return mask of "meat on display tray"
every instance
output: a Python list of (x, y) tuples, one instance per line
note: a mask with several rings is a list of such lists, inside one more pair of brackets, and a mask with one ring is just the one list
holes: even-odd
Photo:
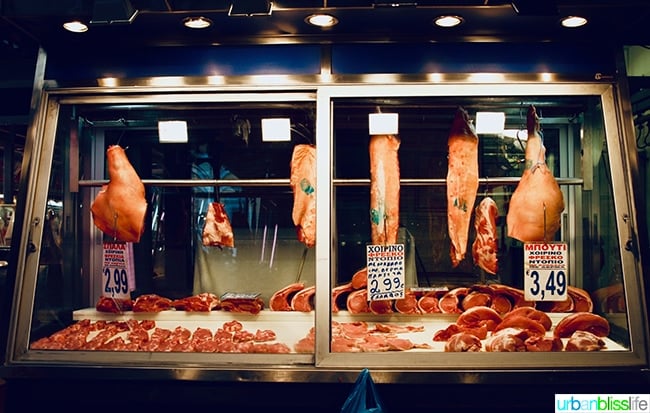
[[(157, 327), (173, 330), (179, 325), (193, 331), (200, 327), (216, 331), (228, 322), (239, 321), (245, 330), (253, 332), (260, 330), (272, 330), (276, 335), (276, 342), (284, 343), (293, 351), (295, 344), (306, 337), (314, 325), (314, 313), (262, 310), (259, 314), (238, 313), (222, 311), (201, 312), (165, 311), (153, 313), (127, 311), (119, 314), (100, 312), (92, 308), (76, 310), (73, 314), (73, 319), (78, 321), (83, 320), (99, 321), (154, 320)], [(332, 315), (332, 322), (344, 324), (365, 324), (369, 333), (375, 331), (384, 326), (393, 326), (403, 329), (396, 334), (399, 338), (409, 340), (416, 346), (408, 351), (420, 351), (443, 352), (445, 348), (445, 341), (434, 341), (433, 337), (435, 333), (448, 327), (456, 321), (458, 314), (439, 314), (419, 316), (398, 313), (387, 315), (363, 314), (351, 314), (345, 310)], [(604, 337), (605, 346), (601, 351), (628, 351), (628, 349), (608, 337)], [(569, 313), (548, 313), (554, 326)], [(563, 337), (562, 341), (565, 346), (569, 339)], [(546, 333), (548, 337), (552, 337), (552, 329)], [(486, 340), (482, 340), (484, 352)]]

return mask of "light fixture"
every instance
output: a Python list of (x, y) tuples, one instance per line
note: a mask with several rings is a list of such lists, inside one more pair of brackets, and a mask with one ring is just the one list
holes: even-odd
[(202, 29), (210, 27), (212, 24), (211, 20), (207, 18), (202, 16), (196, 17), (188, 17), (183, 20), (183, 25), (189, 28), (194, 29)]
[(587, 23), (587, 19), (583, 17), (579, 16), (568, 16), (561, 19), (561, 25), (564, 27), (570, 28), (574, 28), (583, 26)]
[(332, 15), (326, 14), (313, 14), (304, 19), (307, 23), (312, 25), (324, 28), (331, 27), (338, 24), (338, 19)]
[(233, 0), (231, 3), (228, 14), (230, 16), (242, 16), (246, 17), (257, 16), (267, 16), (271, 15), (273, 3), (267, 0)]
[(448, 28), (453, 27), (460, 25), (463, 21), (463, 17), (456, 15), (442, 15), (434, 18), (434, 24), (440, 27)]
[(158, 121), (159, 143), (187, 143), (188, 139), (187, 122), (179, 120), (173, 120), (169, 121)]
[(505, 112), (476, 112), (476, 133), (479, 134), (481, 133), (486, 134), (502, 134), (504, 130), (505, 122)]
[(78, 20), (74, 20), (76, 21), (70, 21), (63, 24), (64, 29), (74, 33), (82, 33), (88, 31), (88, 26), (82, 22)]
[(399, 132), (398, 126), (399, 122), (399, 117), (397, 113), (370, 113), (369, 116), (369, 135), (397, 135)]
[(138, 14), (138, 10), (134, 8), (129, 0), (94, 0), (92, 17), (90, 21), (91, 24), (99, 25), (104, 24), (128, 24), (132, 23)]
[(262, 142), (281, 142), (290, 141), (291, 139), (290, 131), (291, 127), (289, 118), (264, 118), (261, 120), (262, 134)]

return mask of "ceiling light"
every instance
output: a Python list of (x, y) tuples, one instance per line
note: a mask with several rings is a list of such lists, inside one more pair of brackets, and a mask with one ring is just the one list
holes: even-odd
[(88, 26), (82, 22), (77, 20), (76, 21), (72, 21), (66, 22), (63, 24), (64, 29), (68, 30), (68, 31), (76, 33), (82, 33), (87, 31), (88, 30)]
[(571, 28), (580, 27), (586, 24), (587, 23), (587, 19), (583, 17), (577, 16), (566, 16), (568, 17), (564, 17), (561, 21), (561, 25), (564, 27)]
[(202, 29), (210, 27), (212, 24), (211, 20), (202, 16), (197, 17), (188, 17), (183, 20), (183, 24), (187, 27), (193, 29)]
[(306, 22), (312, 25), (325, 28), (334, 26), (338, 23), (338, 19), (332, 15), (324, 14), (315, 14), (308, 16), (305, 20)]
[(434, 24), (440, 27), (446, 27), (444, 28), (454, 27), (460, 25), (463, 21), (463, 17), (456, 15), (443, 15), (435, 18), (434, 20)]

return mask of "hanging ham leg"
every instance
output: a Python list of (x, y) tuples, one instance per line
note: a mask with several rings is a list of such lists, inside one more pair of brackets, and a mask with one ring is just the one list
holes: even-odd
[(312, 247), (315, 245), (316, 223), (316, 202), (315, 197), (316, 175), (316, 151), (314, 145), (300, 144), (295, 146), (290, 164), (291, 170), (290, 183), (294, 196), (294, 201), (292, 215), (293, 222), (296, 228), (299, 241), (303, 243), (308, 247)]
[(224, 205), (218, 202), (212, 202), (209, 204), (202, 235), (202, 242), (204, 246), (229, 247), (234, 247), (234, 235), (230, 221), (226, 213)]
[(564, 209), (563, 195), (557, 182), (545, 162), (545, 149), (540, 132), (540, 124), (535, 108), (531, 105), (528, 110), (527, 121), (528, 135), (525, 154), (526, 167), (521, 179), (512, 195), (507, 217), (508, 236), (524, 242), (551, 240), (560, 227), (561, 221), (561, 214)]
[(91, 211), (94, 224), (105, 234), (118, 240), (129, 242), (138, 242), (144, 230), (145, 215), (147, 207), (144, 186), (132, 165), (129, 161), (123, 148), (118, 145), (111, 145), (106, 151), (109, 179), (109, 183), (101, 188), (91, 206)]
[(370, 202), (371, 236), (372, 244), (395, 244), (397, 239), (399, 220), (400, 172), (398, 154), (400, 143), (399, 137), (392, 135), (371, 135), (369, 144), (370, 166)]
[(467, 248), (470, 222), (478, 188), (478, 138), (465, 110), (458, 107), (448, 140), (448, 172), (446, 181), (447, 185), (447, 197), (448, 231), (451, 243), (450, 254), (452, 266), (456, 267), (464, 259)]
[(472, 246), (473, 262), (489, 274), (497, 274), (497, 253), (498, 249), (497, 240), (497, 232), (496, 219), (498, 215), (498, 209), (494, 200), (489, 197), (485, 197), (475, 209), (475, 217), (474, 224), (476, 237)]

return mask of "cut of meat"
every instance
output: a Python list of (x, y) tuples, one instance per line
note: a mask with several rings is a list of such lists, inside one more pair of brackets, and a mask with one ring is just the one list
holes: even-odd
[(486, 340), (485, 350), (489, 352), (521, 352), (526, 351), (525, 341), (517, 335), (510, 332), (504, 332), (500, 334), (493, 335)]
[(347, 297), (347, 307), (348, 311), (352, 314), (369, 313), (370, 311), (367, 298), (367, 292), (366, 288), (361, 290), (356, 290), (350, 293)]
[(564, 199), (558, 184), (545, 162), (545, 149), (540, 130), (540, 123), (535, 108), (531, 105), (528, 110), (527, 121), (528, 136), (525, 153), (526, 166), (521, 179), (512, 195), (509, 205), (507, 216), (507, 226), (508, 236), (524, 242), (552, 240), (561, 225), (561, 214), (564, 209)]
[(555, 337), (566, 338), (571, 336), (577, 330), (586, 331), (601, 337), (607, 337), (610, 332), (609, 322), (603, 317), (599, 315), (587, 312), (578, 312), (566, 316), (558, 322), (553, 331)]
[(400, 170), (399, 165), (398, 150), (400, 146), (400, 139), (394, 135), (371, 135), (369, 144), (370, 166), (370, 204), (371, 244), (396, 244), (399, 224)]
[(131, 299), (120, 299), (111, 297), (101, 296), (96, 304), (96, 310), (100, 312), (117, 313), (127, 311), (131, 311), (133, 307), (133, 303)]
[(460, 332), (453, 335), (446, 341), (444, 349), (445, 352), (477, 352), (481, 350), (482, 346), (481, 340), (477, 337), (469, 333), (464, 332)]
[(456, 267), (464, 259), (467, 248), (470, 223), (478, 188), (478, 137), (470, 121), (467, 113), (463, 108), (458, 107), (448, 139), (448, 171), (446, 180), (447, 188), (447, 201), (448, 231), (451, 243), (450, 254), (452, 266)]
[(362, 268), (353, 275), (351, 280), (351, 284), (354, 289), (359, 289), (368, 287), (367, 286), (367, 280), (368, 274), (367, 267)]
[(229, 218), (228, 217), (225, 210), (224, 204), (217, 202), (212, 202), (209, 204), (202, 235), (202, 242), (204, 246), (230, 247), (230, 248), (234, 247), (234, 235)]
[(145, 215), (147, 207), (144, 186), (132, 165), (129, 161), (123, 148), (118, 145), (110, 145), (106, 152), (109, 183), (101, 188), (91, 206), (91, 211), (94, 224), (105, 234), (115, 239), (127, 242), (138, 242), (144, 230)]
[(176, 310), (192, 312), (208, 312), (219, 308), (220, 302), (219, 298), (215, 294), (209, 293), (201, 293), (196, 295), (179, 299), (173, 300), (171, 304)]
[(532, 336), (525, 339), (526, 351), (535, 352), (541, 352), (562, 351), (563, 347), (563, 343), (561, 339), (555, 337), (537, 336)]
[(567, 293), (573, 301), (574, 305), (574, 312), (593, 312), (593, 302), (589, 294), (585, 290), (571, 286), (567, 286)]
[(290, 179), (290, 184), (294, 195), (292, 215), (293, 222), (296, 227), (298, 240), (303, 243), (308, 247), (314, 247), (316, 239), (316, 152), (315, 146), (306, 144), (299, 144), (294, 147), (290, 165), (291, 172)]
[(494, 330), (496, 332), (506, 329), (515, 328), (526, 331), (527, 334), (531, 335), (536, 335), (543, 336), (546, 334), (546, 330), (543, 325), (539, 322), (522, 315), (505, 316), (503, 321), (496, 326)]
[(145, 294), (137, 297), (133, 304), (133, 312), (157, 312), (164, 311), (172, 309), (172, 300), (168, 298), (160, 296), (156, 294)]
[(410, 290), (406, 290), (405, 293), (404, 298), (400, 299), (396, 299), (394, 303), (394, 307), (397, 312), (403, 314), (420, 314), (421, 312), (418, 306), (418, 299), (415, 293)]
[(525, 300), (525, 296), (523, 290), (505, 285), (501, 284), (490, 284), (490, 288), (494, 291), (495, 295), (501, 295), (507, 297), (512, 303), (512, 307), (515, 308), (523, 306), (535, 307), (536, 305), (534, 301), (529, 301)]
[(291, 300), (291, 308), (295, 311), (305, 312), (309, 312), (313, 310), (313, 300), (315, 293), (315, 286), (311, 286), (303, 289), (294, 294), (293, 298)]
[(461, 309), (466, 310), (473, 307), (480, 306), (485, 306), (489, 307), (492, 301), (493, 291), (487, 286), (474, 285), (470, 288), (468, 294), (464, 297), (463, 297), (460, 305)]
[(304, 289), (305, 287), (304, 283), (293, 283), (277, 291), (270, 297), (269, 302), (269, 308), (273, 311), (291, 311), (292, 309), (291, 304), (290, 304), (294, 294)]
[(550, 331), (552, 325), (552, 321), (548, 315), (544, 312), (529, 306), (522, 306), (514, 309), (504, 316), (504, 320), (510, 317), (519, 316), (523, 316), (532, 320), (539, 322), (544, 327), (546, 331)]
[(460, 303), (461, 303), (463, 298), (468, 294), (470, 288), (464, 287), (458, 287), (449, 291), (440, 298), (439, 302), (439, 306), (442, 313), (461, 313)]
[(492, 308), (484, 306), (476, 306), (462, 312), (455, 323), (461, 327), (476, 327), (485, 326), (489, 331), (493, 331), (502, 321), (501, 316)]
[(419, 309), (421, 313), (427, 314), (436, 313), (441, 313), (441, 310), (439, 306), (439, 296), (444, 293), (439, 292), (429, 291), (420, 297), (417, 304)]
[(369, 302), (369, 308), (371, 313), (376, 314), (389, 314), (394, 313), (393, 304), (394, 300), (375, 300)]
[(354, 289), (351, 283), (347, 283), (333, 288), (331, 294), (332, 298), (331, 303), (333, 313), (337, 313), (343, 308), (347, 308), (347, 302), (348, 296)]
[(565, 351), (598, 351), (605, 348), (605, 342), (598, 336), (587, 331), (576, 330), (570, 337), (565, 347)]
[(222, 310), (231, 312), (240, 313), (258, 314), (264, 307), (264, 302), (261, 298), (257, 297), (230, 297), (224, 298), (222, 295), (221, 302), (221, 306)]
[(498, 208), (494, 200), (489, 197), (484, 197), (475, 210), (474, 225), (476, 236), (472, 246), (472, 251), (474, 263), (489, 274), (497, 274), (498, 264), (497, 253), (498, 249), (496, 220), (498, 216)]

